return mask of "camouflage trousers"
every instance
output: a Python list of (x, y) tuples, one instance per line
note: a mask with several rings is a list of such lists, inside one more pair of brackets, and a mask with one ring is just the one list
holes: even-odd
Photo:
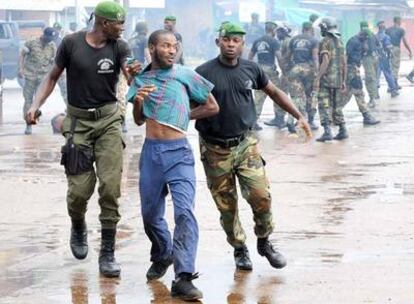
[[(315, 69), (309, 64), (305, 63), (301, 63), (294, 66), (291, 70), (289, 74), (290, 90), (290, 95), (293, 102), (300, 112), (304, 115), (308, 114), (310, 116), (315, 116), (317, 109), (317, 104), (312, 104), (312, 95), (313, 84), (315, 77)], [(289, 116), (288, 122), (293, 123), (294, 118), (291, 116)]]
[(257, 139), (252, 134), (248, 134), (246, 138), (237, 146), (229, 148), (225, 148), (208, 143), (200, 137), (200, 146), (201, 158), (207, 178), (207, 183), (213, 198), (220, 213), (220, 218), (221, 224), (227, 236), (227, 241), (235, 248), (242, 246), (245, 242), (246, 236), (239, 219), (238, 210), (238, 200), (236, 176), (239, 182), (242, 196), (250, 205), (253, 211), (255, 226), (255, 233), (257, 237), (262, 238), (269, 236), (273, 230), (273, 225), (271, 207), (271, 196), (269, 182), (265, 174), (264, 161), (259, 152)]
[(343, 107), (348, 103), (353, 96), (354, 96), (358, 106), (360, 112), (363, 114), (368, 112), (368, 107), (366, 102), (364, 93), (362, 80), (360, 74), (360, 68), (355, 65), (347, 65), (347, 89), (343, 96)]
[(362, 61), (365, 75), (365, 85), (370, 99), (372, 100), (378, 97), (379, 96), (377, 84), (377, 69), (379, 62), (378, 58), (372, 55), (368, 55), (364, 57)]
[(343, 112), (344, 102), (344, 98), (342, 98), (342, 94), (340, 88), (328, 88), (322, 86), (318, 93), (318, 104), (320, 121), (321, 125), (329, 125), (333, 122), (336, 126), (337, 125), (345, 124), (345, 121)]
[[(267, 75), (272, 83), (276, 85), (279, 89), (281, 85), (281, 81), (279, 77), (279, 73), (276, 69), (275, 67), (267, 65), (260, 65), (263, 70)], [(255, 91), (255, 102), (257, 118), (258, 120), (262, 112), (265, 100), (266, 100), (267, 96), (262, 90), (259, 90)], [(274, 111), (276, 116), (276, 113), (283, 113), (284, 116), (285, 111), (283, 110), (276, 104), (272, 101), (273, 103)]]
[(401, 58), (401, 51), (400, 47), (396, 46), (393, 46), (391, 50), (391, 55), (392, 53), (391, 60), (391, 65), (392, 73), (396, 81), (398, 82), (398, 77), (400, 68)]
[[(77, 118), (75, 126), (73, 140), (76, 145), (92, 148), (95, 161), (95, 166), (88, 172), (76, 175), (67, 175), (68, 188), (67, 193), (67, 205), (69, 216), (73, 219), (83, 219), (86, 213), (88, 202), (94, 192), (97, 179), (99, 180), (99, 185), (98, 189), (99, 197), (98, 201), (101, 211), (99, 217), (102, 227), (110, 229), (115, 227), (120, 218), (118, 199), (120, 197), (123, 159), (123, 143), (121, 133), (121, 113), (120, 109), (111, 104), (102, 107), (102, 109), (109, 108), (111, 112), (103, 116), (96, 120)], [(72, 121), (72, 107), (68, 105), (68, 113), (63, 122), (62, 133), (67, 139), (69, 137)]]
[(36, 92), (42, 81), (43, 77), (39, 76), (40, 77), (32, 79), (26, 78), (24, 79), (23, 94), (24, 99), (23, 114), (23, 119), (25, 119), (26, 114), (30, 107), (33, 101)]

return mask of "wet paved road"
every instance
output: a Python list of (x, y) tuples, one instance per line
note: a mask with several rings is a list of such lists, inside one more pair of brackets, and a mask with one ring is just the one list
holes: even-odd
[[(274, 270), (256, 253), (250, 208), (244, 201), (240, 202), (241, 218), (248, 235), (248, 243), (255, 269), (250, 273), (235, 273), (231, 249), (227, 244), (218, 220), (218, 214), (206, 186), (201, 164), (197, 163), (198, 182), (196, 211), (200, 227), (200, 243), (197, 264), (202, 276), (195, 282), (205, 294), (203, 303), (414, 303), (414, 203), (414, 104), (413, 100), (414, 88), (402, 81), (404, 87), (399, 98), (390, 100), (385, 94), (376, 113), (383, 123), (374, 127), (363, 127), (362, 120), (353, 100), (345, 110), (351, 138), (343, 142), (303, 144), (283, 132), (267, 127), (259, 134), (272, 188), (276, 228), (271, 240), (289, 257), (288, 266), (282, 270)], [(69, 225), (65, 202), (65, 178), (59, 162), (59, 153), (63, 138), (51, 134), (49, 119), (63, 108), (58, 93), (54, 95), (43, 110), (44, 115), (40, 126), (35, 127), (33, 136), (22, 136), (24, 126), (20, 118), (22, 101), (20, 90), (8, 88), (5, 92), (5, 101), (3, 107), (3, 123), (0, 127), (0, 191), (1, 195), (0, 244), (0, 303), (180, 303), (169, 298), (169, 290), (173, 276), (171, 269), (162, 280), (147, 285), (144, 274), (149, 266), (149, 243), (144, 233), (139, 210), (137, 167), (143, 129), (135, 127), (129, 115), (128, 122), (130, 131), (125, 137), (128, 147), (125, 153), (125, 160), (121, 209), (123, 217), (119, 227), (117, 257), (122, 266), (122, 279), (107, 279), (99, 277), (97, 263), (99, 240), (98, 205), (96, 195), (91, 199), (87, 217), (91, 250), (87, 260), (78, 261), (73, 258), (68, 247)], [(192, 129), (188, 134), (198, 157), (196, 132)], [(266, 103), (263, 120), (270, 118), (271, 104)], [(172, 228), (172, 210), (169, 206), (167, 215)]]

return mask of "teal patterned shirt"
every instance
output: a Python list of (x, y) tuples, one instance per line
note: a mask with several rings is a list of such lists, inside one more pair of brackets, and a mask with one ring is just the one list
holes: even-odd
[(130, 87), (125, 100), (134, 103), (134, 98), (138, 89), (146, 85), (154, 85), (157, 89), (149, 94), (143, 104), (143, 114), (146, 118), (155, 120), (160, 123), (174, 127), (184, 131), (188, 129), (190, 118), (190, 101), (200, 104), (204, 104), (214, 86), (208, 81), (191, 69), (187, 67), (179, 65), (173, 65), (173, 68), (165, 69), (150, 70), (150, 65), (145, 68), (143, 72), (135, 76), (134, 80)]

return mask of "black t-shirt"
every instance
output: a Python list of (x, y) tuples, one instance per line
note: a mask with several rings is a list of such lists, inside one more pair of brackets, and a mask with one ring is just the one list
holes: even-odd
[(390, 36), (392, 45), (395, 46), (400, 47), (401, 41), (402, 39), (405, 35), (405, 31), (403, 28), (395, 26), (392, 26), (386, 30), (386, 34)]
[(116, 101), (116, 88), (122, 63), (125, 61), (126, 57), (130, 56), (130, 52), (128, 44), (121, 39), (110, 41), (103, 47), (98, 49), (91, 46), (86, 42), (86, 32), (82, 31), (65, 36), (57, 52), (56, 59), (56, 64), (62, 68), (66, 68), (67, 80), (68, 102), (70, 105), (81, 108), (93, 108), (102, 106)]
[(218, 57), (196, 68), (196, 72), (214, 84), (213, 95), (216, 99), (220, 107), (220, 112), (214, 116), (196, 121), (196, 129), (200, 132), (201, 136), (206, 135), (221, 138), (227, 138), (239, 136), (251, 128), (256, 120), (256, 113), (253, 95), (253, 90), (259, 90), (265, 88), (269, 81), (269, 78), (261, 68), (255, 63), (241, 58), (236, 66), (228, 66), (223, 64)]
[(254, 41), (251, 51), (255, 56), (257, 53), (258, 62), (259, 64), (266, 65), (275, 65), (275, 60), (276, 52), (281, 49), (280, 48), (280, 44), (278, 40), (267, 35), (265, 35)]
[(292, 56), (294, 64), (305, 63), (313, 63), (312, 50), (318, 47), (318, 41), (316, 38), (307, 36), (307, 35), (302, 34), (294, 37), (290, 41), (289, 46)]
[(361, 64), (364, 52), (364, 42), (359, 39), (359, 35), (355, 35), (349, 39), (346, 45), (347, 63), (351, 65), (356, 65), (359, 67)]

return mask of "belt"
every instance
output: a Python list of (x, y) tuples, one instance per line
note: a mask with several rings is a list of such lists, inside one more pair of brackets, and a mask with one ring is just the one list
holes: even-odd
[(100, 119), (100, 118), (108, 115), (113, 114), (117, 111), (118, 106), (117, 103), (112, 103), (97, 108), (93, 108), (85, 109), (80, 108), (69, 105), (67, 106), (67, 110), (68, 114), (74, 116), (78, 118), (89, 120), (96, 120)]
[(223, 148), (229, 148), (234, 147), (240, 144), (246, 137), (246, 133), (244, 133), (240, 135), (240, 136), (228, 138), (220, 138), (208, 136), (201, 135), (202, 139), (209, 144), (218, 145)]

